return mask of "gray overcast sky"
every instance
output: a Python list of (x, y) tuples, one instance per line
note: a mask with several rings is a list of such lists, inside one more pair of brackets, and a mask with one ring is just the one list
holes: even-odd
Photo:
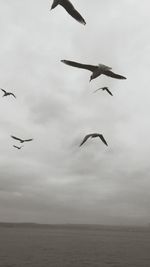
[[(17, 100), (10, 97), (6, 98), (0, 98), (0, 122), (1, 126), (0, 137), (1, 150), (0, 157), (0, 221), (25, 221), (45, 223), (71, 223), (144, 224), (150, 222), (150, 125), (149, 121), (150, 105), (149, 71), (150, 67), (150, 18), (149, 13), (150, 5), (149, 0), (72, 0), (72, 2), (86, 20), (87, 26), (81, 25), (68, 15), (62, 7), (58, 7), (50, 12), (52, 1), (40, 0), (0, 0), (0, 87), (14, 92), (17, 96)], [(89, 83), (90, 72), (70, 67), (61, 63), (60, 59), (68, 59), (84, 63), (95, 64), (102, 63), (112, 67), (114, 71), (127, 77), (127, 80), (117, 80), (102, 76)], [(109, 145), (108, 149), (97, 139), (87, 142), (83, 147), (79, 148), (80, 143), (85, 134), (91, 132), (98, 132), (103, 133)], [(34, 138), (33, 142), (25, 144), (24, 148), (19, 151), (12, 148), (13, 144), (19, 144), (10, 138), (11, 134), (24, 138)], [(114, 98), (101, 91), (96, 94), (91, 93), (101, 86), (109, 86)]]

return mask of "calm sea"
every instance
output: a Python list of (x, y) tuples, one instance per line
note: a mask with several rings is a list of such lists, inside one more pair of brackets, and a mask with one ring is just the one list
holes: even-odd
[(127, 228), (88, 226), (60, 226), (42, 227), (24, 226), (20, 227), (16, 226), (12, 227), (4, 227), (0, 226), (0, 267), (85, 267), (150, 267), (150, 228)]

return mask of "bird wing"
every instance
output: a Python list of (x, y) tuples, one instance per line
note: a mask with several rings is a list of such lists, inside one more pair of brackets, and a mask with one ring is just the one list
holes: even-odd
[(25, 140), (23, 141), (25, 142), (32, 141), (34, 139), (27, 139)]
[(97, 69), (97, 66), (84, 64), (78, 63), (73, 61), (65, 60), (61, 60), (61, 62), (70, 66), (79, 68), (86, 69), (92, 72), (96, 70), (94, 69)]
[(113, 95), (109, 89), (108, 88), (105, 89), (112, 97)]
[(12, 146), (18, 149), (21, 149), (22, 147), (23, 146), (19, 147), (15, 145)]
[(4, 89), (0, 88), (5, 94), (6, 92)]
[(80, 14), (74, 7), (70, 1), (68, 0), (62, 0), (64, 1), (60, 1), (60, 5), (64, 7), (67, 12), (75, 19), (79, 22), (85, 25), (86, 23), (84, 19)]
[(23, 140), (17, 137), (11, 135), (12, 138), (19, 141), (23, 141)]
[(97, 89), (92, 93), (95, 93), (103, 88), (99, 88)]
[(19, 149), (19, 147), (14, 145), (12, 146), (16, 148)]
[(17, 97), (12, 93), (9, 94), (11, 95), (15, 98)]
[(120, 79), (125, 79), (127, 78), (123, 76), (115, 73), (109, 70), (104, 70), (103, 74), (113, 78)]
[(103, 136), (104, 135), (99, 134), (99, 136), (102, 142), (107, 146), (108, 146), (108, 145), (106, 141)]
[(86, 135), (80, 145), (81, 146), (84, 144), (91, 135), (92, 134), (87, 134), (89, 135)]

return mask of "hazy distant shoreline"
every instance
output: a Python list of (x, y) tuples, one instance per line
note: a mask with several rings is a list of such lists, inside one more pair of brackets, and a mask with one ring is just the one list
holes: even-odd
[(120, 231), (150, 231), (150, 226), (137, 226), (129, 225), (131, 226), (108, 225), (90, 224), (49, 224), (31, 223), (27, 223), (21, 222), (23, 223), (9, 222), (0, 222), (0, 227), (3, 228), (29, 228), (52, 229), (76, 229), (91, 230), (95, 230)]

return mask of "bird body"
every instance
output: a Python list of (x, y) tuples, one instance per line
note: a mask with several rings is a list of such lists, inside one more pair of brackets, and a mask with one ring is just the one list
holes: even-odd
[(96, 89), (93, 93), (95, 93), (100, 90), (107, 91), (108, 93), (108, 95), (109, 93), (112, 97), (113, 95), (109, 89), (107, 88), (109, 87), (104, 87)]
[(84, 19), (80, 14), (74, 7), (72, 4), (69, 0), (54, 0), (52, 6), (51, 5), (51, 10), (58, 6), (59, 5), (60, 5), (75, 19), (79, 22), (85, 25), (86, 23)]
[(5, 90), (1, 88), (0, 87), (1, 91), (3, 91), (4, 95), (3, 93), (3, 97), (11, 95), (15, 98), (17, 97), (13, 94), (14, 93), (8, 92)]
[(98, 66), (100, 69), (107, 70), (111, 70), (112, 68), (103, 64), (98, 64)]
[(94, 79), (103, 74), (104, 75), (114, 78), (119, 79), (125, 79), (127, 78), (123, 76), (115, 73), (111, 71), (112, 68), (102, 64), (96, 65), (98, 66), (93, 65), (83, 64), (76, 62), (68, 60), (61, 60), (61, 62), (70, 66), (84, 69), (88, 70), (92, 72), (92, 74), (90, 78), (90, 82), (93, 78)]
[(81, 146), (90, 138), (94, 138), (99, 137), (103, 143), (107, 146), (108, 146), (108, 145), (102, 134), (97, 133), (93, 133), (91, 134), (87, 134), (84, 138), (80, 145)]
[(20, 143), (29, 142), (27, 141), (32, 141), (34, 139), (22, 139), (11, 135), (12, 138), (16, 140), (20, 141)]

